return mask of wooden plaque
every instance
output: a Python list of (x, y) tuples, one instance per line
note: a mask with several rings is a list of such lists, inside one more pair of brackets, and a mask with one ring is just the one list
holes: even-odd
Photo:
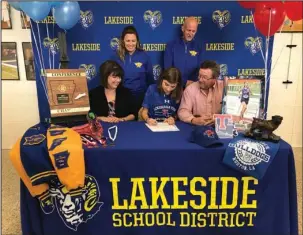
[(86, 75), (85, 70), (79, 69), (52, 69), (50, 70), (46, 70), (47, 87), (50, 109), (51, 117), (64, 117), (80, 115), (86, 115), (90, 109), (89, 98)]

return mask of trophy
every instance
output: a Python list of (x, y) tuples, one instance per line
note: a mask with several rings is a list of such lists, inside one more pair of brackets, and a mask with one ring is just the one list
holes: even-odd
[(89, 98), (86, 75), (85, 70), (81, 69), (50, 69), (46, 70), (46, 74), (48, 97), (50, 107), (50, 111), (52, 120), (69, 120), (73, 117), (79, 117), (72, 120), (86, 120), (86, 115), (90, 109)]
[(274, 134), (273, 131), (274, 131), (278, 128), (281, 123), (283, 119), (283, 117), (277, 115), (273, 116), (272, 115), (272, 120), (265, 120), (257, 118), (253, 118), (253, 121), (251, 125), (251, 126), (252, 127), (243, 134), (247, 137), (253, 138), (257, 140), (265, 140), (277, 143), (280, 139), (280, 137)]

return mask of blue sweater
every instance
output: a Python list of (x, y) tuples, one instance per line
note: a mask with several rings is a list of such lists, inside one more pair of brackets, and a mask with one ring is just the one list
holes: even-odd
[(129, 89), (133, 95), (139, 94), (141, 93), (145, 93), (149, 85), (155, 83), (153, 75), (153, 69), (151, 61), (148, 55), (144, 51), (140, 51), (136, 50), (132, 55), (126, 53), (124, 62), (116, 54), (113, 58), (113, 60), (117, 61), (121, 66), (124, 70), (123, 86)]
[(167, 44), (166, 49), (164, 55), (164, 68), (166, 69), (170, 67), (177, 67), (180, 71), (182, 75), (183, 86), (187, 85), (186, 84), (187, 80), (197, 81), (198, 73), (201, 61), (202, 61), (201, 57), (202, 51), (202, 46), (194, 40), (190, 42), (186, 42), (180, 38), (179, 39), (172, 41)]

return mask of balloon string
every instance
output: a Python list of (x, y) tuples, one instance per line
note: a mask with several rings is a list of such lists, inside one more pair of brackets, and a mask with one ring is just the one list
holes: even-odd
[[(48, 57), (49, 63), (49, 68), (52, 69), (51, 62), (50, 52), (50, 48), (49, 47), (48, 53), (49, 59)], [(50, 38), (49, 35), (48, 24), (46, 21), (45, 26), (46, 24), (47, 37)]]
[[(54, 38), (54, 29), (55, 23), (54, 12), (55, 10), (53, 6), (52, 8), (51, 11), (52, 9), (53, 23), (53, 27), (52, 38)], [(53, 69), (55, 69), (54, 64), (54, 53), (52, 53), (52, 65)]]
[(37, 26), (39, 40), (39, 44), (41, 53), (42, 60), (43, 72), (44, 75), (45, 71), (45, 66), (43, 54), (41, 42), (41, 38), (40, 34), (41, 36), (40, 31), (40, 27), (38, 22), (36, 22)]
[[(39, 51), (38, 48), (37, 42), (33, 28), (33, 26), (30, 19), (31, 30), (34, 40), (38, 56), (40, 64), (40, 68), (42, 68), (42, 64)], [(38, 73), (43, 87), (43, 89), (45, 93), (47, 99), (49, 102), (49, 100), (46, 88), (45, 82), (41, 75), (41, 74), (40, 70)], [(35, 61), (35, 58), (34, 59)], [(38, 69), (38, 66), (37, 67)]]
[[(43, 71), (42, 76), (44, 78), (44, 82), (46, 77), (45, 65), (44, 60), (42, 47), (41, 42), (41, 40), (40, 27), (38, 22), (36, 22), (37, 26), (39, 41), (40, 48), (42, 60)], [(45, 85), (45, 82), (44, 83)]]
[(263, 100), (264, 111), (263, 118), (266, 118), (267, 114), (266, 100), (268, 92), (267, 91), (269, 79), (270, 77), (268, 73), (268, 55), (269, 43), (270, 37), (271, 19), (272, 9), (270, 8), (269, 22), (268, 33), (266, 39), (266, 47), (265, 64), (265, 90)]
[[(262, 45), (260, 40), (257, 39), (257, 42), (260, 49), (261, 53), (264, 63), (265, 63), (265, 59), (263, 49), (263, 45)], [(255, 31), (255, 35), (258, 37), (257, 31), (255, 23), (253, 13), (251, 9), (252, 22), (253, 21)]]

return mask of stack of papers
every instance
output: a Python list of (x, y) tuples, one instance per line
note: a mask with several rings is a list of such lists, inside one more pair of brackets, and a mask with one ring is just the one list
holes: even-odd
[(164, 132), (179, 131), (179, 130), (176, 125), (170, 125), (167, 123), (163, 123), (163, 122), (161, 123), (156, 123), (158, 124), (154, 126), (148, 125), (146, 122), (146, 126), (153, 132)]

